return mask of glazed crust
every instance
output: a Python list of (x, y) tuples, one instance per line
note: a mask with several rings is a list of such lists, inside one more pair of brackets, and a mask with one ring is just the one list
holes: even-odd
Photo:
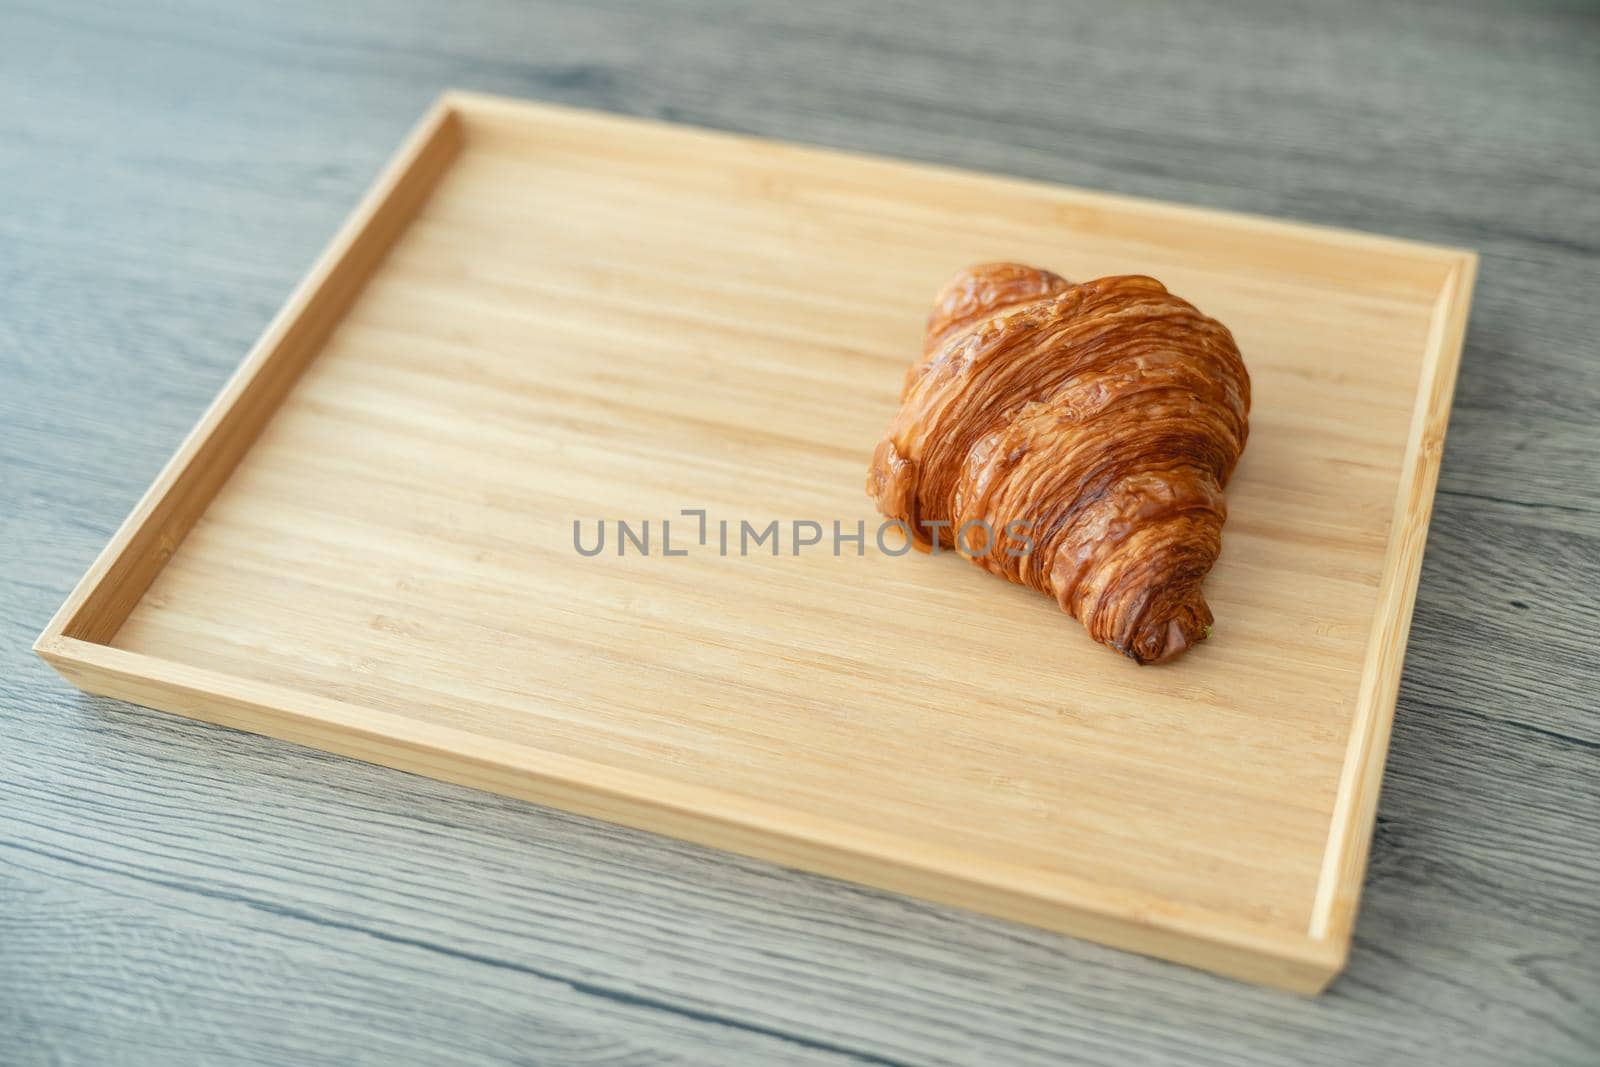
[(1230, 331), (1147, 276), (1116, 276), (1075, 285), (1050, 272), (1012, 263), (978, 265), (958, 275), (939, 293), (927, 325), (923, 358), (907, 373), (900, 409), (874, 454), (866, 486), (884, 516), (906, 522), (918, 548), (958, 548), (980, 567), (1050, 595), (1095, 638), (1143, 664), (1170, 659), (1209, 635), (1213, 618), (1200, 586), (1218, 556), (1226, 510), (1222, 492), (1246, 443), (1250, 390), (1248, 374)]

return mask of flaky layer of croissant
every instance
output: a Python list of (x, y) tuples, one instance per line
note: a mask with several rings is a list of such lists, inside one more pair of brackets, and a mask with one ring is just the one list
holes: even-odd
[(924, 356), (908, 373), (900, 409), (875, 453), (866, 486), (885, 516), (906, 522), (918, 547), (957, 548), (994, 574), (1052, 595), (1095, 638), (1143, 664), (1172, 658), (1210, 634), (1213, 617), (1199, 587), (1218, 556), (1225, 505), (1222, 491), (1246, 443), (1251, 384), (1231, 332), (1147, 276), (1121, 276), (1074, 284), (1048, 271), (1011, 263), (980, 265), (961, 273), (940, 292), (926, 328)]

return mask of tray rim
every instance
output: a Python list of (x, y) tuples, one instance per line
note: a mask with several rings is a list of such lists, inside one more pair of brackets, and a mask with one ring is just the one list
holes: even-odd
[[(1357, 232), (1084, 190), (1059, 185), (450, 89), (423, 116), (182, 444), (40, 634), (33, 649), (72, 684), (95, 693), (806, 869), (993, 914), (1307, 995), (1322, 991), (1348, 959), (1478, 260), (1475, 252)], [(465, 143), (465, 124), (475, 115), (683, 134), (896, 166), (945, 178), (982, 179), (1112, 210), (1241, 227), (1395, 257), (1436, 270), (1438, 282), (1357, 701), (1308, 928), (1299, 932), (1144, 893), (985, 860), (979, 876), (961, 854), (721, 791), (503, 742), (350, 703), (112, 647), (110, 641), (282, 400)]]

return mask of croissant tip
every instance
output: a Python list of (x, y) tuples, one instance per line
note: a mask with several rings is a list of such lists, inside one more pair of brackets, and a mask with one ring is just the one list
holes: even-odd
[(1175, 617), (1167, 622), (1160, 644), (1154, 649), (1146, 651), (1149, 642), (1134, 642), (1118, 650), (1141, 666), (1160, 664), (1173, 661), (1197, 644), (1211, 636), (1213, 627), (1210, 623), (1203, 624), (1197, 633), (1192, 633)]

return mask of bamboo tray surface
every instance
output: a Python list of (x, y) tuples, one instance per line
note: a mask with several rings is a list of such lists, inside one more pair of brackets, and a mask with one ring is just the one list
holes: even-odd
[[(478, 96), (450, 94), (431, 112), (38, 642), (40, 654), (85, 689), (1045, 926), (1302, 992), (1321, 988), (1343, 964), (1361, 880), (1475, 263), (1471, 253)], [(1254, 381), (1250, 442), (1231, 485), (1223, 555), (1204, 588), (1218, 618), (1214, 637), (1172, 665), (1140, 668), (1093, 642), (1047, 598), (1004, 583), (955, 558), (882, 553), (862, 481), (937, 288), (958, 267), (995, 258), (1029, 261), (1075, 278), (1150, 273), (1234, 330)], [(653, 554), (578, 556), (572, 524), (652, 519)], [(718, 556), (717, 520), (784, 523), (782, 555)], [(866, 554), (790, 550), (792, 520), (868, 526)], [(684, 507), (708, 512), (711, 547), (697, 545)], [(660, 556), (661, 518), (688, 556)]]

